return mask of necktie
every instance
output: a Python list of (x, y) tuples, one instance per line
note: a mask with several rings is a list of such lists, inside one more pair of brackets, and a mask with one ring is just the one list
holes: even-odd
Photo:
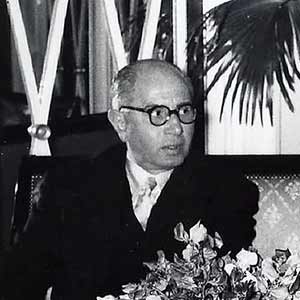
[(151, 212), (151, 210), (156, 201), (155, 193), (153, 191), (157, 184), (157, 183), (154, 177), (150, 177), (146, 180), (146, 184), (141, 187), (137, 196), (137, 199), (134, 206), (134, 212), (137, 218), (144, 230), (145, 231), (146, 230), (147, 222)]

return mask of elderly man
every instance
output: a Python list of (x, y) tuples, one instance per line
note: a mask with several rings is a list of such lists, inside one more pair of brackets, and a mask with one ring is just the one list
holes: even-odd
[(23, 239), (9, 256), (6, 274), (7, 299), (41, 299), (49, 286), (53, 286), (52, 297), (62, 299), (93, 299), (97, 296), (119, 292), (122, 284), (139, 280), (146, 274), (142, 263), (155, 260), (157, 250), (163, 250), (168, 258), (172, 259), (174, 252), (180, 254), (184, 245), (173, 238), (173, 228), (181, 221), (187, 230), (201, 220), (211, 233), (218, 232), (223, 239), (224, 245), (219, 254), (230, 252), (234, 255), (242, 248), (250, 245), (255, 235), (253, 215), (257, 212), (258, 191), (255, 186), (240, 175), (220, 166), (216, 169), (198, 153), (190, 151), (197, 111), (193, 104), (193, 90), (190, 82), (178, 68), (164, 61), (144, 60), (127, 66), (118, 73), (112, 88), (112, 104), (108, 114), (109, 119), (123, 143), (100, 155), (83, 168), (73, 169), (72, 182), (59, 170), (50, 171), (34, 218), (24, 235)]

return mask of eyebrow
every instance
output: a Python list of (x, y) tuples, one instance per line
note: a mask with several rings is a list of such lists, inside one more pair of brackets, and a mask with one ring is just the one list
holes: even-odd
[[(146, 108), (151, 108), (155, 106), (165, 106), (169, 107), (168, 105), (164, 104), (153, 103), (149, 103), (145, 106), (143, 107)], [(188, 100), (186, 99), (185, 101), (177, 104), (176, 107), (181, 106), (187, 104), (193, 104), (192, 100)]]

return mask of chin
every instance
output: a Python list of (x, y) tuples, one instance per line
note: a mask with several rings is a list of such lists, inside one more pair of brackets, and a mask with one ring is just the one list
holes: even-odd
[(185, 158), (184, 156), (180, 156), (180, 157), (167, 158), (165, 161), (165, 166), (169, 168), (167, 169), (172, 169), (179, 166), (184, 162), (184, 158)]

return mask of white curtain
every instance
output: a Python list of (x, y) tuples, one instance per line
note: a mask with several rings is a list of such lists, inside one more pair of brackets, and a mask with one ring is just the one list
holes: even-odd
[[(42, 72), (44, 56), (46, 49), (47, 44), (48, 28), (49, 19), (48, 18), (48, 10), (47, 1), (33, 0), (29, 1), (20, 1), (24, 24), (26, 29), (28, 42), (32, 57), (32, 61), (37, 82), (39, 82)], [(24, 93), (24, 89), (21, 77), (16, 51), (14, 47), (13, 38), (11, 38), (12, 44), (11, 56), (12, 79), (12, 88), (14, 92)]]
[(112, 75), (112, 64), (106, 28), (104, 11), (100, 1), (89, 1), (89, 96), (89, 107), (90, 113), (98, 113), (107, 111), (109, 98), (109, 92)]

